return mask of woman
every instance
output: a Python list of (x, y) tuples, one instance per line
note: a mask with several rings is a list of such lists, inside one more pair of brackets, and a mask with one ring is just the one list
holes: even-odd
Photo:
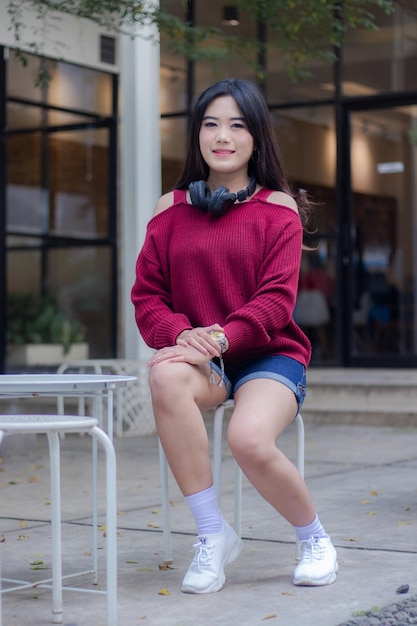
[(294, 465), (277, 449), (276, 440), (294, 419), (305, 397), (306, 372), (311, 350), (309, 341), (293, 319), (302, 248), (303, 223), (307, 219), (308, 203), (304, 195), (294, 196), (287, 183), (265, 100), (256, 86), (246, 80), (230, 79), (213, 84), (198, 97), (191, 123), (189, 146), (183, 173), (174, 191), (161, 196), (149, 224), (145, 244), (138, 257), (132, 295), (137, 325), (146, 343), (157, 351), (149, 361), (151, 394), (158, 433), (171, 468), (195, 521), (198, 535), (194, 558), (183, 580), (182, 592), (205, 593), (221, 590), (225, 580), (224, 567), (238, 556), (242, 543), (221, 514), (214, 491), (207, 434), (201, 413), (234, 396), (234, 410), (228, 429), (228, 442), (231, 452), (253, 486), (295, 529), (301, 544), (302, 557), (294, 572), (294, 585), (325, 585), (334, 582), (338, 568), (335, 550), (316, 513), (305, 484)]

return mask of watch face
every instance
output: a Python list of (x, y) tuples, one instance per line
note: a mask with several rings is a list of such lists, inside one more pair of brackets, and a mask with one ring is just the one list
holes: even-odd
[(218, 331), (214, 330), (209, 333), (216, 341), (220, 341), (224, 339), (225, 338), (225, 334), (221, 331)]

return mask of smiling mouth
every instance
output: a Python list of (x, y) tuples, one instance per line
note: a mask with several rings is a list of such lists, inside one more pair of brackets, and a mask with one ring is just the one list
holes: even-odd
[(230, 150), (218, 150), (218, 149), (213, 151), (216, 155), (225, 156), (231, 155), (234, 154), (234, 151)]

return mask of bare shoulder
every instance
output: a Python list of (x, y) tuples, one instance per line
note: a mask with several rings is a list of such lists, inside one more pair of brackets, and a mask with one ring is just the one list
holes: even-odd
[(288, 194), (284, 192), (280, 191), (273, 191), (268, 198), (268, 201), (272, 203), (290, 208), (298, 213), (298, 207), (295, 199)]
[(172, 191), (161, 196), (157, 202), (153, 213), (153, 216), (155, 216), (160, 213), (161, 213), (172, 205), (174, 201), (174, 195)]

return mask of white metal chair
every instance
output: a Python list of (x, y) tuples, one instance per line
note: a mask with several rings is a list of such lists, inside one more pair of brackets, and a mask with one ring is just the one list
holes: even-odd
[[(234, 404), (233, 400), (227, 400), (216, 408), (214, 415), (213, 428), (213, 477), (215, 489), (219, 499), (221, 492), (222, 448), (223, 422), (224, 414), (227, 409), (233, 408)], [(169, 507), (168, 463), (161, 442), (159, 442), (160, 469), (162, 498), (163, 540), (165, 561), (172, 562), (171, 533)], [(234, 492), (234, 528), (237, 534), (241, 537), (242, 480), (242, 473), (237, 463), (235, 461)], [(297, 430), (297, 452), (296, 465), (301, 476), (304, 477), (304, 423), (299, 412), (295, 419)], [(296, 555), (297, 559), (299, 555), (299, 545), (296, 541)]]
[[(34, 582), (3, 578), (2, 581), (12, 586), (1, 589), (0, 598), (3, 593), (31, 587), (43, 587), (52, 588), (52, 611), (54, 624), (61, 624), (63, 620), (63, 603), (62, 592), (64, 588), (62, 582), (61, 506), (60, 479), (60, 433), (86, 433), (92, 436), (94, 440), (101, 444), (105, 452), (106, 462), (106, 529), (107, 555), (106, 590), (74, 589), (80, 592), (107, 594), (107, 626), (117, 626), (117, 543), (116, 460), (114, 447), (108, 435), (97, 426), (98, 420), (93, 417), (60, 415), (11, 415), (0, 415), (0, 443), (4, 435), (27, 433), (46, 434), (48, 438), (50, 462), (51, 500), (52, 569), (52, 578)], [(94, 570), (64, 576), (68, 578), (86, 573), (96, 574)]]

